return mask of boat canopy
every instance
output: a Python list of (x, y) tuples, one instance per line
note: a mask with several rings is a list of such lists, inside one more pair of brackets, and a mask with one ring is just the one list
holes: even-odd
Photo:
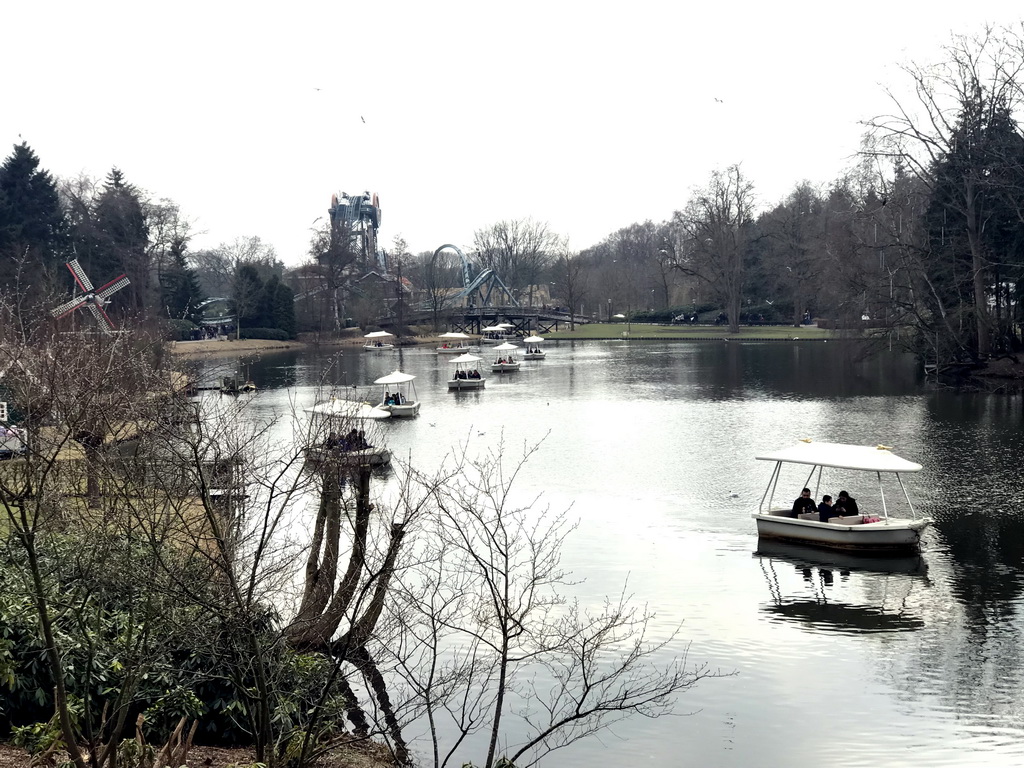
[(896, 456), (889, 447), (883, 445), (873, 446), (866, 446), (808, 441), (799, 441), (796, 445), (756, 457), (761, 460), (856, 470), (892, 473), (915, 472), (922, 470), (921, 465)]
[(461, 339), (468, 339), (471, 337), (467, 334), (462, 332), (447, 332), (440, 335), (440, 338)]
[(390, 418), (390, 411), (373, 406), (365, 402), (335, 398), (332, 398), (304, 409), (305, 412), (327, 418), (348, 419), (381, 419)]
[(409, 382), (416, 378), (414, 375), (408, 374), (397, 370), (392, 373), (376, 379), (374, 383), (383, 385), (400, 384)]
[(506, 330), (505, 325), (493, 325), (481, 328), (481, 332), (502, 332)]
[(457, 364), (473, 363), (483, 361), (481, 357), (466, 353), (468, 354), (463, 354), (456, 357), (452, 358), (450, 362)]
[(536, 335), (532, 335), (522, 340), (527, 343), (539, 343), (545, 340), (541, 337)]
[(382, 331), (375, 331), (364, 335), (364, 338), (382, 338), (395, 335), (389, 332), (381, 330)]
[(492, 348), (492, 351), (496, 351), (500, 352), (505, 351), (515, 351), (520, 349), (517, 345), (506, 342), (496, 346)]

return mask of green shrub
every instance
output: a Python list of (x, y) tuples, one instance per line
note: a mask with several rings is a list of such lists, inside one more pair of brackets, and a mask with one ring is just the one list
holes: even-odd
[(287, 341), (290, 337), (286, 332), (280, 329), (272, 328), (258, 328), (260, 327), (246, 328), (243, 327), (240, 332), (240, 338), (245, 339), (274, 340), (272, 341)]

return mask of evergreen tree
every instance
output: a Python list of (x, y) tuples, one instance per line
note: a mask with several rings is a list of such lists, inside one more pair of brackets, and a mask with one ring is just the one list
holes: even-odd
[(1024, 179), (1021, 169), (1024, 158), (1024, 141), (1008, 107), (976, 87), (972, 99), (965, 100), (947, 152), (933, 165), (934, 185), (926, 216), (928, 235), (929, 271), (940, 301), (960, 314), (961, 347), (982, 358), (991, 351), (1008, 351), (1020, 346), (1014, 322), (1001, 311), (1006, 301), (1003, 283), (1019, 274), (1024, 230), (1018, 210)]
[(296, 328), (294, 305), (294, 291), (283, 283), (277, 275), (272, 275), (263, 286), (259, 301), (257, 316), (255, 322), (257, 326), (282, 330), (290, 337), (294, 337)]
[(231, 298), (234, 311), (236, 315), (236, 327), (239, 337), (242, 326), (251, 327), (258, 326), (261, 313), (261, 300), (263, 296), (263, 282), (256, 267), (251, 264), (242, 264), (237, 267), (232, 282), (232, 293)]
[(139, 191), (132, 185), (127, 183), (122, 172), (115, 167), (109, 173), (95, 206), (94, 217), (99, 242), (91, 264), (91, 276), (98, 286), (124, 272), (132, 283), (123, 293), (124, 299), (135, 313), (144, 314), (150, 285), (149, 252), (149, 231)]
[(14, 281), (22, 264), (22, 273), (32, 277), (38, 285), (38, 275), (46, 268), (59, 265), (66, 257), (68, 242), (68, 228), (60, 203), (55, 182), (49, 173), (39, 168), (40, 160), (26, 142), (15, 146), (13, 152), (0, 167), (0, 283), (10, 283)]
[(189, 267), (185, 255), (185, 241), (181, 238), (177, 238), (171, 243), (170, 254), (171, 263), (161, 276), (161, 291), (164, 316), (171, 318), (188, 320), (196, 324), (203, 318), (198, 306), (205, 298), (194, 270)]
[(295, 338), (297, 325), (296, 326), (294, 291), (288, 286), (278, 280), (273, 302), (273, 312), (274, 326), (287, 334), (289, 338)]

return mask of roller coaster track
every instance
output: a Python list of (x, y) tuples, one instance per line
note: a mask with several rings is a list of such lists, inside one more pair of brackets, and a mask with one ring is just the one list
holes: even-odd
[(443, 306), (448, 307), (459, 303), (465, 299), (473, 299), (476, 306), (493, 306), (493, 298), (503, 294), (509, 306), (518, 306), (518, 302), (496, 272), (489, 268), (484, 269), (473, 275), (474, 267), (460, 248), (452, 244), (445, 244), (436, 249), (432, 257), (432, 267), (441, 253), (446, 250), (452, 250), (460, 257), (462, 264), (463, 288), (445, 299)]

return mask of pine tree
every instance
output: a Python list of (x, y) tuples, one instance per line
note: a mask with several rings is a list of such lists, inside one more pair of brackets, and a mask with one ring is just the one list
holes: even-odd
[(161, 276), (161, 291), (164, 316), (171, 318), (188, 320), (198, 325), (203, 316), (198, 306), (205, 298), (194, 270), (189, 267), (185, 255), (185, 241), (177, 237), (171, 244), (170, 253), (171, 263)]
[(25, 142), (15, 146), (13, 152), (0, 167), (0, 283), (11, 283), (16, 279), (20, 264), (22, 274), (36, 277), (46, 268), (58, 265), (65, 259), (69, 241), (67, 223), (61, 207), (55, 182), (47, 171), (40, 169), (40, 159)]
[(139, 191), (125, 180), (123, 173), (115, 166), (108, 175), (95, 207), (94, 216), (99, 243), (91, 266), (93, 270), (91, 277), (99, 285), (123, 273), (129, 277), (131, 284), (128, 290), (124, 291), (124, 299), (136, 313), (144, 314), (150, 283), (150, 276), (148, 247), (149, 243), (149, 231)]

